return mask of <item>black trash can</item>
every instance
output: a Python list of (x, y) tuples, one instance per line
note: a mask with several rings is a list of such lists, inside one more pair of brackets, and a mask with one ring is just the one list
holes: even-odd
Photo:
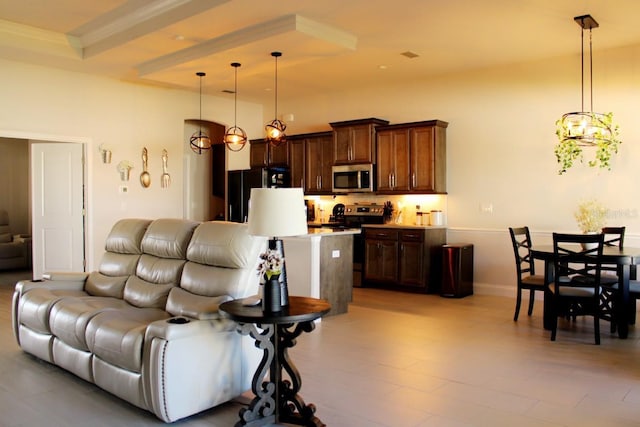
[(473, 294), (473, 244), (463, 243), (445, 244), (442, 248), (443, 252), (442, 261), (442, 277), (441, 296), (459, 298)]

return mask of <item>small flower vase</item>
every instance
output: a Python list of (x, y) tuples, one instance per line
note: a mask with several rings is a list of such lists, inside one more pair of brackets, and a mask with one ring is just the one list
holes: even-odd
[(264, 285), (262, 302), (262, 306), (263, 312), (268, 313), (277, 313), (282, 311), (281, 296), (281, 289), (279, 279), (279, 275), (274, 275), (269, 279), (267, 279)]

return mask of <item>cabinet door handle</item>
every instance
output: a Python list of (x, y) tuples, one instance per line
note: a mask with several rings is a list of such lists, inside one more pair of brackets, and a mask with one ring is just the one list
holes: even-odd
[(395, 173), (392, 173), (392, 188), (395, 188), (396, 186), (396, 178)]
[(321, 189), (323, 188), (322, 181), (322, 177), (320, 174), (318, 177), (318, 181), (319, 183), (318, 188)]
[(416, 176), (414, 171), (412, 174), (412, 187), (416, 188)]

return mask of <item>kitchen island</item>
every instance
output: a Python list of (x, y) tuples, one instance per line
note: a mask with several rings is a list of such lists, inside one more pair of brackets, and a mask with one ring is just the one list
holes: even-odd
[(283, 238), (289, 295), (326, 299), (332, 306), (328, 316), (347, 312), (349, 303), (352, 299), (353, 277), (353, 235), (360, 234), (361, 230), (356, 228), (350, 229), (316, 228), (310, 227), (307, 235)]

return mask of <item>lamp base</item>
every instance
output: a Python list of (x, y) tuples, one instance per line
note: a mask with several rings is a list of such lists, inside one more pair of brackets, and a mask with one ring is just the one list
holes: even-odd
[(281, 283), (278, 276), (272, 276), (264, 285), (264, 292), (262, 302), (262, 306), (263, 312), (268, 313), (278, 313), (282, 311), (283, 307), (281, 301)]
[(280, 276), (279, 275), (280, 293), (280, 303), (282, 307), (287, 307), (289, 304), (289, 298), (287, 282), (286, 265), (286, 261), (284, 251), (283, 241), (280, 239), (274, 238), (271, 240), (269, 240), (269, 249), (276, 250), (278, 251), (283, 261), (283, 263)]

